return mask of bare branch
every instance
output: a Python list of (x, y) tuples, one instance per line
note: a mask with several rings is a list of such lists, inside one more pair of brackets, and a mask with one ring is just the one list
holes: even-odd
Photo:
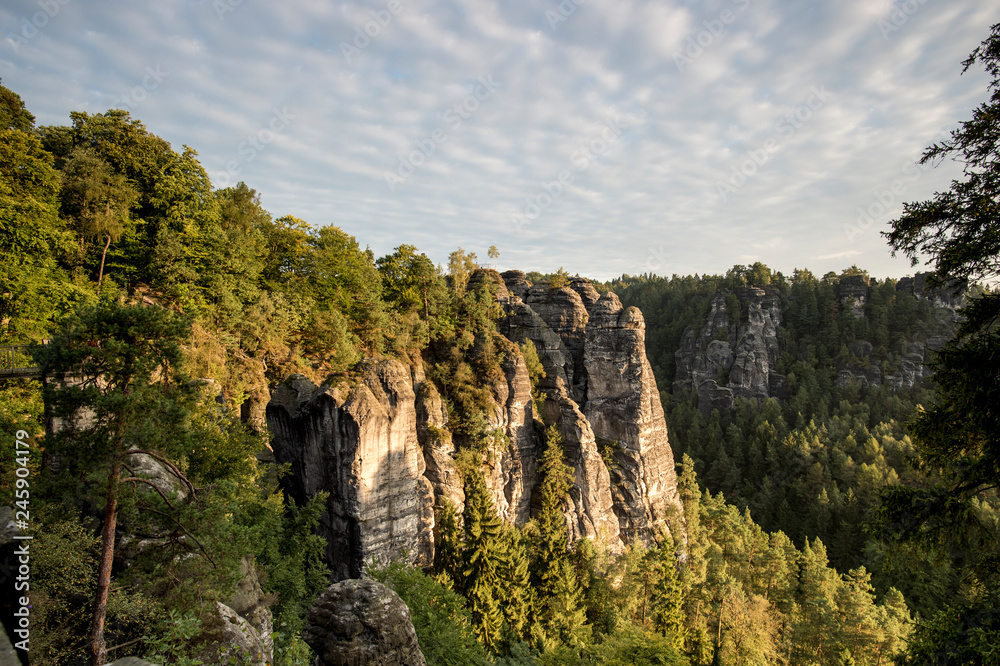
[(193, 485), (179, 469), (171, 462), (160, 455), (152, 451), (137, 449), (132, 448), (119, 455), (120, 460), (130, 455), (141, 454), (148, 455), (165, 465), (171, 473), (187, 486), (191, 493), (192, 498), (197, 502), (198, 500), (196, 493), (196, 489)]
[(132, 483), (134, 489), (136, 483), (143, 483), (155, 489), (156, 491), (172, 510), (176, 510), (176, 508), (165, 495), (158, 486), (151, 481), (140, 477), (133, 476), (121, 480), (121, 483)]
[(172, 516), (164, 512), (154, 509), (147, 509), (150, 511), (166, 518), (174, 522), (199, 548), (205, 556), (211, 563), (213, 567), (217, 567), (217, 564), (205, 548), (194, 535), (190, 533), (182, 523)]

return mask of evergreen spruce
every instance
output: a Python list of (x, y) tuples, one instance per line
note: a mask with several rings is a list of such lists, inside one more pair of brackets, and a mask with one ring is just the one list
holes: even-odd
[(464, 545), (462, 557), (461, 583), (460, 590), (467, 599), (476, 636), (488, 650), (494, 650), (501, 639), (503, 616), (500, 608), (501, 588), (506, 584), (502, 578), (504, 557), (502, 535), (502, 524), (493, 506), (480, 465), (467, 464), (462, 471), (466, 501), (463, 513), (464, 527)]

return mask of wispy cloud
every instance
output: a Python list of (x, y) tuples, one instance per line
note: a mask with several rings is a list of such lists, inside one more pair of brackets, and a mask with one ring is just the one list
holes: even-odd
[[(369, 0), (331, 4), (300, 0), (279, 5), (228, 1), (221, 18), (212, 0), (168, 0), (148, 7), (116, 0), (94, 4), (67, 0), (39, 33), (15, 50), (8, 42), (0, 58), (2, 82), (22, 95), (41, 124), (66, 124), (70, 110), (97, 112), (123, 105), (176, 147), (192, 145), (211, 174), (246, 180), (274, 215), (293, 214), (316, 224), (337, 224), (379, 253), (412, 242), (440, 262), (458, 245), (481, 252), (495, 243), (505, 266), (549, 270), (559, 267), (604, 278), (625, 273), (723, 272), (733, 264), (759, 260), (783, 271), (809, 263), (815, 271), (838, 270), (847, 259), (881, 275), (908, 273), (907, 263), (890, 258), (881, 234), (892, 210), (850, 235), (843, 230), (903, 173), (937, 132), (955, 126), (985, 95), (985, 76), (974, 72), (960, 78), (960, 64), (1000, 15), (991, 0), (924, 3), (885, 38), (880, 21), (892, 20), (892, 2), (801, 3), (783, 0), (586, 0), (559, 14), (559, 2)], [(719, 199), (717, 183), (776, 135), (776, 124), (806, 104), (811, 86), (825, 86), (833, 95), (777, 147), (727, 201)], [(485, 75), (503, 83), (454, 127), (445, 116)], [(911, 180), (897, 201), (922, 199), (945, 187), (956, 171), (948, 166)], [(240, 146), (286, 108), (296, 116), (249, 160), (240, 158)], [(37, 0), (13, 0), (0, 9), (0, 29), (13, 35), (38, 8)], [(615, 118), (626, 119), (621, 132), (580, 169), (581, 151)], [(525, 208), (565, 171), (573, 175), (538, 217), (524, 216)], [(399, 187), (388, 188), (385, 178), (430, 141), (434, 147)], [(674, 56), (701, 40), (699, 55), (679, 69)], [(170, 74), (146, 87), (147, 67)]]

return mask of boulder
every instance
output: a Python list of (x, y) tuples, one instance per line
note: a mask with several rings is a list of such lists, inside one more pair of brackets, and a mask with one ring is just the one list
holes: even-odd
[(254, 627), (233, 609), (216, 601), (214, 612), (202, 623), (202, 635), (209, 639), (198, 655), (204, 663), (238, 663), (250, 666), (264, 666), (272, 661), (273, 643), (270, 649), (266, 648)]
[(316, 666), (423, 666), (426, 662), (420, 650), (408, 608), (395, 592), (378, 582), (370, 579), (350, 579), (333, 584), (314, 602), (308, 613), (303, 639), (317, 655)]
[(245, 555), (241, 562), (241, 568), (242, 578), (237, 582), (235, 595), (226, 604), (247, 622), (257, 635), (267, 661), (270, 662), (273, 656), (273, 621), (269, 600), (263, 592), (252, 555)]

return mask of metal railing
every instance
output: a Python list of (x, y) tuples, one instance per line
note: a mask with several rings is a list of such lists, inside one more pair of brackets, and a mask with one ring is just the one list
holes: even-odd
[(40, 376), (40, 370), (36, 365), (30, 353), (31, 345), (12, 345), (8, 346), (0, 346), (0, 378), (6, 378), (35, 377)]

